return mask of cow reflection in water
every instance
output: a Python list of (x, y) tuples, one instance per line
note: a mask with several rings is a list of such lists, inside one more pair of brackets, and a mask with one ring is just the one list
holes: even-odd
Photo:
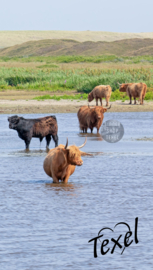
[(81, 132), (77, 134), (79, 135), (77, 136), (82, 137), (86, 136), (91, 139), (89, 140), (91, 141), (103, 141), (103, 138), (101, 134), (99, 133), (86, 133), (86, 134)]
[(61, 191), (65, 191), (66, 193), (66, 195), (72, 196), (76, 196), (76, 188), (78, 191), (78, 189), (82, 187), (77, 185), (76, 185), (73, 183), (66, 183), (66, 185), (63, 181), (59, 184), (60, 183), (47, 183), (45, 184), (46, 188), (53, 191), (55, 195), (63, 196), (63, 192), (61, 195)]
[(72, 145), (68, 147), (68, 138), (65, 146), (61, 144), (57, 147), (53, 149), (51, 149), (45, 159), (43, 164), (44, 170), (48, 176), (52, 177), (54, 183), (59, 183), (59, 180), (61, 180), (65, 183), (67, 183), (70, 176), (74, 173), (76, 165), (77, 166), (81, 166), (83, 163), (81, 156), (88, 155), (88, 154), (79, 150), (81, 148), (86, 144), (87, 139), (86, 137), (84, 144), (78, 147), (74, 145)]

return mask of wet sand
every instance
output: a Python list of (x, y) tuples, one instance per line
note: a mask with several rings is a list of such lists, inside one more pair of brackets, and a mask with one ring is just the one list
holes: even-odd
[[(88, 101), (81, 101), (59, 100), (61, 101), (51, 100), (40, 101), (32, 100), (0, 100), (0, 114), (19, 114), (44, 113), (76, 113), (79, 109), (80, 107), (84, 105), (88, 105)], [(144, 102), (144, 105), (138, 105), (140, 104), (134, 105), (135, 104), (129, 105), (129, 101), (121, 102), (123, 101), (116, 101), (114, 102), (110, 102), (111, 106), (111, 109), (109, 109), (109, 112), (144, 112), (153, 111), (153, 103), (152, 101), (148, 102)], [(91, 106), (95, 106), (95, 100), (90, 103)], [(103, 104), (104, 108), (105, 106), (105, 101)]]

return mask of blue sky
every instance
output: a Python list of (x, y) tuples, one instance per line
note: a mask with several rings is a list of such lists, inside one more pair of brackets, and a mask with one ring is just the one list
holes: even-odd
[(53, 0), (28, 0), (24, 1), (18, 0), (6, 0), (1, 2), (0, 30), (59, 30), (82, 31), (88, 30), (93, 31), (127, 32), (153, 32), (153, 0), (131, 0), (127, 1), (121, 0)]

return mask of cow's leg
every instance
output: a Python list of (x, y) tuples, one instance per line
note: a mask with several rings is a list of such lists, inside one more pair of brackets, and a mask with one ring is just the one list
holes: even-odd
[(96, 106), (98, 106), (98, 98), (96, 96)]
[(71, 174), (70, 172), (71, 172), (69, 169), (69, 164), (63, 171), (61, 178), (62, 179), (64, 184), (67, 183), (69, 178)]
[(143, 105), (143, 98), (141, 93), (140, 95), (140, 99), (139, 97), (140, 101), (140, 105)]
[(130, 102), (129, 104), (132, 104), (132, 96), (130, 95), (129, 94)]
[(54, 173), (53, 171), (52, 173), (53, 183), (59, 183), (59, 180)]
[(55, 143), (55, 147), (59, 146), (58, 145), (58, 135), (56, 134), (57, 135), (52, 135), (52, 137)]
[(134, 103), (136, 106), (136, 97), (134, 97)]
[(67, 169), (67, 172), (63, 181), (65, 185), (67, 183), (70, 176), (70, 173)]
[(29, 150), (29, 146), (30, 144), (31, 138), (28, 138), (25, 140), (26, 150)]
[(99, 132), (99, 128), (97, 128), (97, 135)]
[(87, 133), (87, 128), (85, 128), (85, 133)]
[(46, 148), (49, 148), (49, 146), (51, 139), (51, 135), (47, 135), (46, 138)]
[(91, 129), (91, 134), (93, 132), (93, 128), (89, 128)]
[(100, 98), (100, 101), (102, 107), (102, 98)]

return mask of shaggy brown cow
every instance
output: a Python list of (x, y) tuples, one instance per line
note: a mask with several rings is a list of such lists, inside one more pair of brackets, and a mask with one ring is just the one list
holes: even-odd
[(55, 148), (58, 144), (58, 137), (57, 133), (58, 129), (56, 117), (54, 116), (49, 116), (41, 118), (33, 119), (25, 119), (25, 118), (15, 115), (11, 117), (8, 117), (9, 124), (9, 128), (17, 131), (20, 138), (25, 141), (26, 149), (29, 149), (30, 142), (32, 138), (32, 137), (39, 138), (41, 142), (45, 136), (46, 138), (46, 148), (49, 148), (49, 144), (51, 140), (51, 135), (55, 143)]
[(112, 92), (112, 87), (111, 89), (110, 85), (98, 85), (100, 86), (96, 86), (88, 95), (88, 101), (91, 102), (95, 97), (96, 101), (96, 106), (98, 106), (98, 99), (100, 99), (101, 105), (102, 107), (102, 98), (105, 98), (106, 100), (106, 106), (110, 105), (109, 104), (109, 100)]
[(57, 147), (53, 149), (50, 150), (44, 161), (43, 168), (47, 175), (53, 178), (53, 182), (58, 184), (60, 179), (61, 180), (65, 183), (67, 183), (70, 176), (74, 173), (76, 165), (80, 167), (83, 163), (82, 159), (81, 158), (81, 154), (82, 156), (86, 155), (86, 153), (79, 150), (81, 148), (86, 144), (87, 138), (86, 139), (84, 143), (84, 144), (78, 147), (74, 145), (72, 145), (68, 147), (68, 138), (65, 146), (61, 144)]
[[(92, 134), (92, 132), (94, 127), (98, 128), (97, 129), (97, 133), (99, 133), (100, 126), (101, 126), (103, 121), (104, 115), (104, 114), (107, 110), (107, 109), (99, 106), (91, 107), (91, 108), (88, 106), (82, 106), (79, 110), (77, 114), (80, 126), (80, 128), (83, 132), (87, 133), (87, 131), (88, 127), (91, 131)], [(112, 107), (110, 106), (108, 109), (110, 109)]]
[(143, 105), (143, 103), (145, 96), (147, 88), (147, 85), (144, 83), (129, 83), (121, 84), (117, 83), (120, 85), (119, 91), (122, 92), (126, 92), (130, 99), (130, 103), (128, 104), (132, 104), (132, 96), (134, 99), (134, 104), (136, 104), (136, 98), (139, 98), (140, 104)]

